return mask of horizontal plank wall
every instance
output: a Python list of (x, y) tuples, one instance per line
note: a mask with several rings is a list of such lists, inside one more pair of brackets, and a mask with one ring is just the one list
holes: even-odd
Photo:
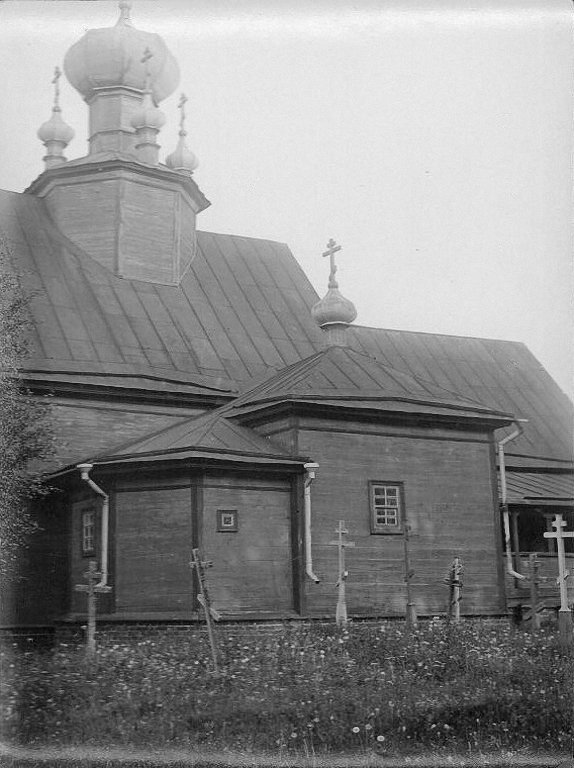
[(395, 427), (387, 432), (382, 426), (366, 434), (362, 425), (307, 419), (299, 433), (299, 450), (321, 464), (312, 487), (312, 538), (313, 569), (321, 579), (321, 585), (306, 582), (306, 604), (309, 615), (334, 613), (336, 601), (337, 547), (328, 543), (336, 539), (335, 530), (339, 519), (345, 520), (349, 533), (347, 538), (357, 544), (346, 552), (349, 575), (346, 587), (349, 612), (358, 614), (379, 615), (404, 614), (406, 599), (404, 576), (404, 540), (401, 534), (371, 534), (370, 529), (369, 481), (403, 483), (405, 506), (411, 531), (409, 545), (414, 599), (419, 613), (427, 615), (447, 611), (448, 589), (443, 580), (454, 557), (462, 557), (465, 569), (462, 611), (470, 614), (497, 613), (504, 609), (503, 594), (498, 571), (498, 535), (492, 490), (490, 446), (487, 434), (466, 433), (462, 430), (436, 430), (431, 439), (426, 439), (425, 430), (405, 426), (401, 432)]
[(145, 407), (119, 407), (97, 402), (60, 401), (56, 400), (53, 404), (54, 421), (57, 425), (57, 456), (60, 464), (76, 461), (83, 456), (93, 456), (104, 450), (126, 443), (139, 437), (175, 424), (189, 416), (198, 414), (203, 411), (188, 409), (183, 411)]
[[(206, 476), (203, 487), (202, 554), (214, 564), (207, 572), (210, 596), (214, 607), (225, 614), (236, 614), (242, 612), (254, 612), (261, 615), (268, 613), (289, 612), (293, 610), (293, 578), (291, 540), (291, 485), (290, 481), (247, 477), (229, 478)], [(218, 532), (217, 527), (217, 510), (235, 510), (237, 514), (237, 531)]]
[(115, 495), (116, 574), (115, 593), (115, 608), (118, 613), (148, 613), (156, 611), (164, 614), (169, 612), (189, 614), (193, 608), (192, 577), (190, 566), (192, 542), (193, 488), (188, 487), (119, 491)]

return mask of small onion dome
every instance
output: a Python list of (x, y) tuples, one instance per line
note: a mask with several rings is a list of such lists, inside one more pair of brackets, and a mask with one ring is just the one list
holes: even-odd
[(64, 121), (61, 115), (61, 109), (56, 106), (53, 109), (51, 118), (42, 124), (37, 133), (38, 138), (45, 144), (49, 142), (57, 142), (66, 145), (71, 141), (75, 134), (74, 130)]
[(331, 287), (325, 296), (318, 303), (314, 305), (311, 311), (314, 321), (321, 327), (337, 324), (347, 325), (353, 322), (357, 316), (357, 312), (354, 304), (343, 296), (337, 288)]
[(87, 101), (93, 96), (97, 89), (122, 86), (144, 91), (146, 87), (146, 66), (141, 61), (143, 51), (148, 47), (154, 57), (149, 64), (150, 86), (154, 102), (158, 103), (174, 92), (179, 82), (180, 75), (178, 63), (159, 35), (138, 30), (133, 27), (129, 18), (129, 4), (124, 0), (120, 4), (121, 14), (115, 27), (88, 30), (83, 37), (67, 51), (64, 61), (64, 70), (69, 81)]
[(193, 173), (197, 168), (199, 164), (197, 156), (188, 148), (185, 140), (186, 132), (180, 131), (179, 136), (179, 140), (175, 151), (170, 154), (166, 157), (166, 165), (173, 170), (184, 170)]
[(154, 105), (151, 97), (151, 93), (147, 91), (144, 96), (141, 107), (137, 109), (131, 119), (131, 124), (134, 129), (145, 128), (151, 128), (159, 131), (164, 124), (166, 119), (164, 113)]

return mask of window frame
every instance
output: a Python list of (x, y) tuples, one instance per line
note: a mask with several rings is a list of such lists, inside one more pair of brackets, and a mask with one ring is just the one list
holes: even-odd
[[(368, 497), (369, 509), (370, 531), (372, 535), (402, 535), (404, 532), (405, 508), (405, 501), (404, 484), (402, 481), (378, 480), (371, 480), (368, 484)], [(398, 520), (397, 525), (385, 525), (376, 522), (375, 491), (376, 487), (392, 488), (396, 488), (398, 497), (397, 516)], [(388, 509), (393, 507), (385, 507)]]
[[(97, 512), (94, 506), (90, 506), (81, 510), (80, 541), (81, 553), (83, 557), (93, 557), (96, 552), (97, 530)], [(86, 546), (90, 541), (87, 534), (88, 531), (91, 531), (91, 546)], [(91, 521), (88, 525), (86, 520), (91, 517)]]
[[(217, 532), (226, 533), (234, 533), (238, 532), (239, 521), (238, 518), (238, 509), (217, 509)], [(233, 520), (233, 525), (224, 525), (224, 517), (227, 515), (231, 515)]]

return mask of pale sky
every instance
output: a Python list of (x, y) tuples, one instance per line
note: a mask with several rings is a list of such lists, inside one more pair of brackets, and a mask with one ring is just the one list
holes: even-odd
[[(179, 62), (182, 74), (180, 89), (160, 105), (168, 120), (159, 137), (162, 159), (175, 148), (178, 126), (177, 100), (182, 89), (188, 95), (188, 144), (201, 160), (194, 178), (213, 205), (199, 216), (199, 229), (268, 238), (287, 243), (321, 295), (326, 291), (328, 264), (320, 256), (330, 236), (342, 244), (338, 276), (342, 292), (358, 306), (357, 323), (380, 327), (524, 341), (567, 393), (574, 395), (573, 351), (572, 182), (574, 81), (573, 20), (571, 0), (426, 0), (240, 0), (133, 0), (132, 19), (136, 28), (160, 33)], [(35, 133), (51, 115), (53, 66), (62, 66), (65, 52), (89, 28), (115, 25), (117, 2), (86, 0), (75, 1), (5, 0), (0, 4), (1, 140), (0, 188), (22, 191), (42, 170), (44, 149)], [(77, 132), (66, 153), (69, 160), (87, 153), (87, 106), (63, 77), (61, 99), (64, 118)]]

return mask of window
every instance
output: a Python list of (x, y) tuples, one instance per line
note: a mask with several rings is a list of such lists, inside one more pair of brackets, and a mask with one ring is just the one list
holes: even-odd
[(82, 555), (93, 555), (95, 551), (96, 521), (96, 515), (94, 509), (90, 509), (82, 512), (82, 526), (81, 530), (82, 538)]
[(402, 533), (403, 529), (402, 517), (403, 497), (403, 488), (401, 483), (393, 483), (372, 482), (369, 484), (370, 498), (371, 534)]
[(238, 532), (238, 514), (237, 510), (217, 510), (217, 532)]

